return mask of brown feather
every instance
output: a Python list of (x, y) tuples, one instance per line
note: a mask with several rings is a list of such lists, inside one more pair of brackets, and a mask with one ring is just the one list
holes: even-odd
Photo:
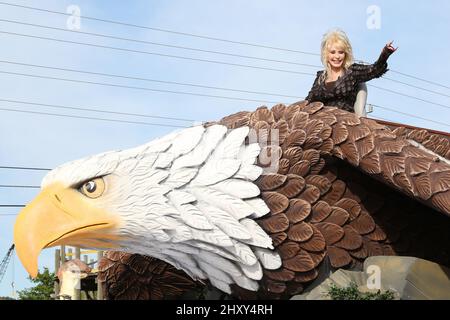
[(289, 203), (289, 206), (285, 213), (288, 218), (290, 222), (290, 223), (295, 224), (304, 220), (310, 215), (311, 211), (311, 207), (310, 203), (304, 200), (300, 199), (291, 199)]
[(306, 251), (302, 250), (294, 257), (289, 259), (283, 260), (283, 266), (288, 269), (293, 271), (300, 272), (305, 272), (314, 269), (314, 263), (310, 256)]
[(288, 207), (289, 203), (289, 199), (285, 196), (277, 192), (267, 191), (261, 194), (262, 198), (265, 202), (269, 208), (272, 213), (272, 214), (276, 214), (282, 212)]
[(291, 240), (300, 242), (304, 242), (310, 239), (313, 235), (313, 229), (308, 223), (302, 222), (299, 223), (294, 225), (289, 228), (288, 233), (288, 238)]

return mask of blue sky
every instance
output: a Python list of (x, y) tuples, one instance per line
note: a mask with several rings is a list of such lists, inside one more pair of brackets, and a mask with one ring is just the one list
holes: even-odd
[[(389, 72), (385, 76), (440, 93), (432, 93), (383, 79), (373, 80), (370, 84), (450, 107), (450, 80), (450, 64), (445, 60), (450, 48), (447, 40), (450, 32), (450, 3), (446, 0), (438, 0), (418, 3), (409, 1), (301, 1), (265, 0), (243, 1), (234, 0), (148, 1), (91, 1), (21, 0), (13, 3), (65, 12), (69, 4), (81, 8), (81, 15), (213, 37), (309, 52), (319, 53), (321, 37), (329, 29), (339, 27), (346, 31), (352, 43), (355, 57), (372, 62), (376, 60), (384, 44), (392, 39), (401, 48), (389, 59), (389, 67), (393, 70), (436, 82), (448, 89)], [(14, 65), (0, 62), (0, 71), (23, 73), (166, 90), (180, 91), (275, 102), (294, 102), (307, 95), (313, 80), (312, 76), (118, 51), (16, 36), (0, 33), (1, 49), (0, 60), (162, 80), (294, 96), (299, 98), (234, 92), (73, 73)], [(174, 130), (166, 126), (152, 126), (36, 115), (0, 110), (0, 166), (53, 167), (70, 160), (105, 151), (133, 147)], [(216, 119), (241, 110), (253, 110), (261, 104), (273, 105), (268, 103), (155, 92), (144, 90), (117, 88), (27, 77), (0, 73), (0, 99), (16, 100), (174, 117), (199, 121)], [(320, 65), (320, 58), (316, 56), (221, 42), (87, 20), (81, 17), (81, 31), (99, 33), (142, 40), (291, 62)], [(0, 21), (0, 31), (12, 32), (145, 51), (315, 74), (318, 68), (240, 58), (103, 38), (9, 23)], [(450, 113), (447, 108), (370, 87), (368, 102), (438, 122), (450, 123)], [(0, 18), (61, 28), (66, 28), (66, 16), (0, 5)], [(194, 122), (117, 116), (13, 103), (0, 101), (0, 108), (89, 116), (187, 126)], [(415, 118), (376, 107), (371, 116), (384, 118), (392, 121), (449, 132), (449, 126)], [(39, 185), (44, 172), (6, 170), (0, 169), (0, 184)], [(19, 261), (14, 257), (14, 278), (11, 264), (0, 287), (0, 296), (10, 295), (13, 279), (18, 290), (31, 286)], [(18, 208), (0, 208), (0, 260), (11, 244), (14, 217), (3, 214), (18, 214)], [(4, 189), (0, 190), (0, 204), (25, 204), (37, 194), (37, 189)], [(367, 8), (374, 4), (380, 9), (381, 25), (379, 29), (367, 29)], [(53, 271), (53, 248), (42, 252), (39, 267), (47, 266)]]

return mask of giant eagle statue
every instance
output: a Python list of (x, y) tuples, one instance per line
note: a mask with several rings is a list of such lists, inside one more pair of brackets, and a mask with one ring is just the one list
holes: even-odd
[[(37, 275), (39, 253), (43, 249), (59, 245), (71, 245), (102, 250), (122, 251), (124, 258), (139, 255), (151, 257), (182, 271), (188, 278), (210, 284), (224, 292), (240, 297), (271, 298), (287, 298), (301, 292), (327, 269), (356, 268), (370, 255), (406, 255), (420, 257), (450, 266), (450, 137), (436, 133), (403, 127), (394, 128), (318, 102), (301, 101), (288, 106), (279, 104), (271, 108), (261, 107), (253, 112), (239, 112), (217, 121), (176, 131), (146, 144), (129, 150), (108, 152), (67, 163), (49, 172), (43, 180), (41, 193), (22, 210), (15, 223), (14, 238), (18, 256), (31, 276)], [(133, 259), (120, 260), (118, 255), (103, 266), (103, 280), (111, 279), (111, 267), (117, 262), (123, 266)], [(132, 266), (130, 272), (138, 272)]]

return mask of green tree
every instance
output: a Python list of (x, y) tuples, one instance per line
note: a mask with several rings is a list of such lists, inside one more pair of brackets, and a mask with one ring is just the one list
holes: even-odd
[(18, 295), (20, 300), (50, 300), (51, 296), (54, 292), (54, 282), (55, 274), (50, 272), (49, 272), (48, 268), (44, 268), (43, 273), (39, 272), (35, 279), (28, 277), (30, 281), (36, 284), (34, 287), (18, 291)]

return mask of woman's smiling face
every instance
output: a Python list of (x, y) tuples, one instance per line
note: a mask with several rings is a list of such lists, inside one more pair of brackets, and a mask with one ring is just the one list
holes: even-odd
[(343, 67), (343, 65), (345, 58), (345, 52), (342, 45), (341, 45), (337, 42), (333, 42), (328, 48), (328, 56), (327, 60), (330, 66), (333, 68), (339, 69)]

